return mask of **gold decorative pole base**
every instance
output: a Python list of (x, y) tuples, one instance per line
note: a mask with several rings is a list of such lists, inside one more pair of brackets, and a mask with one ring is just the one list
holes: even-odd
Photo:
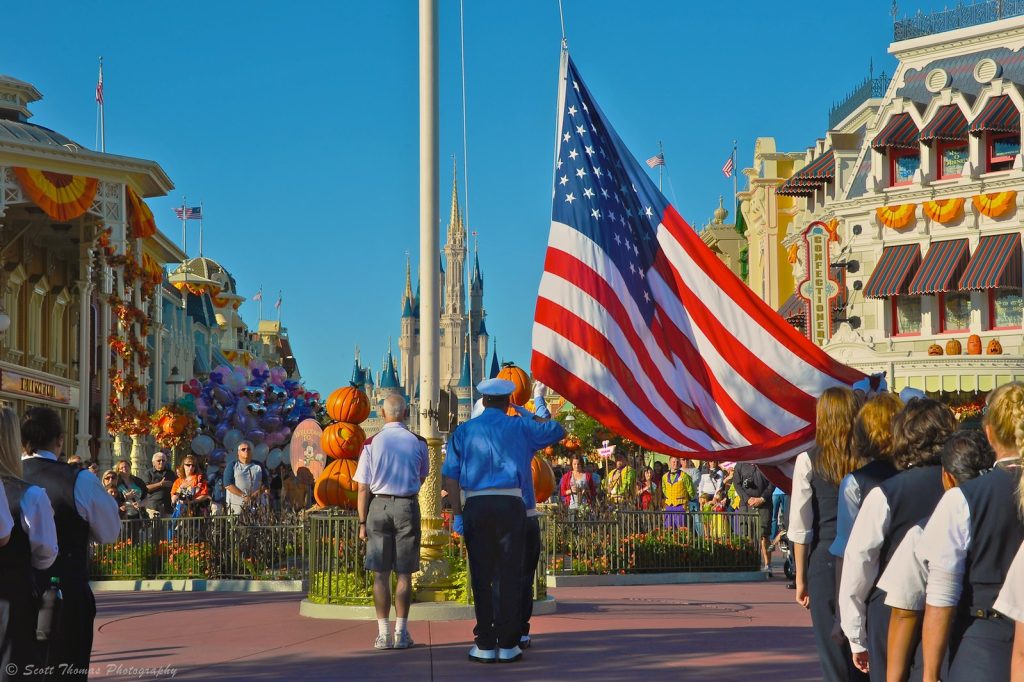
[(449, 542), (449, 533), (444, 529), (441, 511), (441, 469), (443, 462), (441, 450), (441, 440), (437, 438), (428, 438), (428, 447), (430, 463), (430, 472), (420, 489), (419, 500), (421, 515), (421, 532), (420, 571), (413, 576), (416, 602), (435, 602), (448, 600), (448, 593), (452, 586), (448, 561), (444, 554)]

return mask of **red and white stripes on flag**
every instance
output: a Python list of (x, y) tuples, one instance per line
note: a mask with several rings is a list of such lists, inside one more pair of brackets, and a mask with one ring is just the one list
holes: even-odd
[(252, 296), (251, 300), (254, 301), (262, 301), (263, 297), (262, 287), (256, 294)]
[(103, 81), (102, 64), (99, 71), (98, 79), (95, 91), (95, 100), (98, 104), (102, 105), (104, 104)]
[(725, 178), (731, 178), (734, 170), (734, 158), (731, 154), (725, 163), (722, 168), (722, 172)]
[(275, 309), (280, 309), (282, 305), (282, 297), (279, 292), (279, 296), (274, 305)]
[(658, 190), (607, 121), (569, 60), (560, 106), (558, 163), (550, 236), (535, 314), (532, 365), (534, 376), (611, 429), (650, 450), (700, 459), (753, 461), (773, 465), (766, 470), (785, 486), (787, 462), (814, 443), (815, 400), (827, 387), (852, 384), (864, 375), (838, 363), (784, 321), (717, 258)]
[(660, 166), (664, 166), (665, 162), (663, 153), (660, 153), (646, 160), (646, 164), (652, 169)]

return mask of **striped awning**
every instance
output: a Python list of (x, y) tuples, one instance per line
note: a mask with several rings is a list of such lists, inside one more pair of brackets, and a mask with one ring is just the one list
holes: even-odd
[(908, 291), (908, 295), (928, 295), (949, 291), (956, 286), (966, 267), (969, 255), (968, 239), (958, 239), (935, 242), (931, 244), (916, 274), (910, 284)]
[(1013, 232), (1004, 234), (980, 237), (978, 245), (959, 283), (960, 290), (980, 290), (1005, 287), (1022, 287), (1022, 257), (1020, 232)]
[(777, 194), (785, 196), (808, 196), (820, 187), (835, 179), (835, 160), (833, 151), (830, 149), (791, 177), (776, 190)]
[(864, 291), (864, 297), (869, 298), (886, 298), (906, 294), (908, 290), (908, 283), (920, 264), (921, 260), (919, 244), (914, 243), (885, 247), (879, 261), (875, 267)]
[(917, 149), (919, 144), (919, 131), (909, 113), (901, 113), (891, 118), (885, 127), (872, 141), (872, 147), (877, 150), (890, 148), (907, 149)]
[(920, 138), (921, 142), (930, 142), (936, 140), (947, 142), (957, 141), (966, 142), (968, 138), (968, 122), (959, 107), (954, 104), (944, 106), (940, 108), (921, 132)]
[(1020, 113), (1008, 95), (1004, 95), (989, 100), (979, 116), (971, 122), (969, 130), (971, 134), (979, 134), (983, 132), (1002, 133), (1020, 133)]
[(793, 293), (786, 300), (778, 310), (778, 312), (789, 324), (802, 323), (807, 317), (809, 302)]

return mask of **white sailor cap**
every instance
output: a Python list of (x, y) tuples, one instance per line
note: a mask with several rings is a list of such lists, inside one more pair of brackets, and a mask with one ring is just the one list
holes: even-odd
[(907, 403), (914, 399), (921, 399), (926, 398), (926, 394), (919, 389), (907, 386), (899, 392), (899, 397), (902, 402)]
[(470, 419), (475, 418), (479, 416), (483, 413), (484, 409), (482, 397), (475, 402), (471, 411)]
[(504, 396), (511, 395), (515, 389), (515, 384), (509, 380), (494, 378), (485, 380), (478, 384), (477, 389), (481, 395), (488, 396)]

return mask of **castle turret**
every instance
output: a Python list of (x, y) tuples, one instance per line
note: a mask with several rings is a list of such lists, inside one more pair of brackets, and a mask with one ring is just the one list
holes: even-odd
[(398, 343), (399, 348), (401, 369), (400, 378), (403, 382), (404, 391), (407, 395), (411, 395), (415, 386), (416, 362), (419, 347), (418, 330), (418, 301), (413, 293), (411, 283), (411, 264), (407, 254), (405, 291), (403, 295), (403, 311), (401, 321), (401, 331)]
[(493, 347), (493, 356), (492, 354), (490, 369), (489, 374), (489, 378), (496, 378), (500, 371), (500, 365), (497, 354), (497, 345), (495, 340)]
[(440, 324), (441, 338), (440, 377), (442, 386), (455, 384), (459, 377), (459, 369), (467, 331), (465, 284), (464, 269), (466, 253), (465, 232), (458, 200), (457, 181), (457, 170), (453, 162), (453, 180), (450, 215), (444, 252), (444, 261), (447, 267), (443, 272), (442, 280), (444, 283), (442, 313)]

